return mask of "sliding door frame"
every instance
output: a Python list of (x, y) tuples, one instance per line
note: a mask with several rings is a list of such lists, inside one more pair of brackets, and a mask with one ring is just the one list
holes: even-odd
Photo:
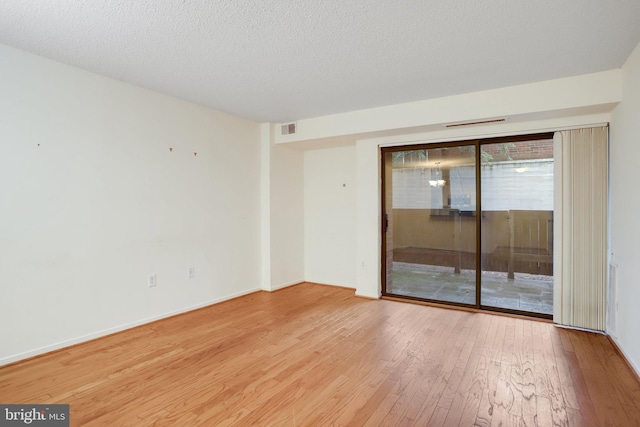
[[(499, 143), (511, 143), (525, 141), (547, 139), (553, 139), (554, 132), (543, 132), (530, 134), (467, 140), (427, 143), (386, 147), (380, 147), (381, 200), (380, 213), (381, 222), (380, 226), (381, 244), (381, 270), (382, 296), (469, 308), (487, 311), (521, 315), (546, 319), (553, 319), (553, 315), (484, 305), (481, 300), (482, 286), (482, 207), (481, 200), (482, 196), (481, 179), (481, 149), (483, 145)], [(386, 203), (386, 186), (387, 182), (385, 158), (386, 153), (456, 147), (466, 147), (470, 146), (474, 147), (475, 162), (476, 206), (475, 225), (476, 235), (475, 248), (476, 252), (475, 257), (476, 266), (475, 270), (476, 286), (475, 304), (470, 304), (395, 294), (387, 292), (387, 234), (388, 225)], [(554, 229), (560, 226), (554, 224)]]
[[(481, 271), (477, 268), (478, 264), (478, 253), (480, 241), (477, 239), (480, 223), (480, 219), (478, 214), (475, 215), (476, 221), (476, 240), (475, 244), (476, 256), (476, 304), (469, 304), (451, 301), (447, 301), (411, 296), (400, 295), (387, 292), (386, 286), (387, 270), (386, 256), (387, 246), (387, 238), (386, 234), (387, 230), (386, 191), (385, 154), (395, 152), (421, 150), (456, 147), (474, 147), (476, 153), (478, 152), (479, 144), (479, 140), (468, 140), (464, 141), (443, 142), (387, 147), (381, 147), (381, 173), (382, 177), (381, 186), (381, 206), (382, 266), (381, 272), (382, 276), (382, 296), (388, 296), (397, 298), (463, 307), (468, 308), (480, 308), (480, 298), (477, 286)], [(478, 162), (479, 156), (475, 155), (474, 161), (476, 185), (476, 193), (479, 175)], [(476, 194), (476, 207), (478, 202), (478, 195)]]

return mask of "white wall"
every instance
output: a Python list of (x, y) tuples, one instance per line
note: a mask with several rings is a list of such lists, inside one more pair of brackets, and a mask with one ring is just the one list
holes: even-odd
[(327, 143), (331, 140), (351, 135), (360, 135), (356, 139), (370, 138), (372, 133), (414, 133), (427, 130), (443, 130), (442, 124), (498, 118), (506, 118), (507, 122), (526, 121), (608, 112), (621, 100), (621, 74), (619, 69), (602, 72), (477, 92), (336, 114), (297, 121), (295, 134), (283, 135), (276, 133), (276, 143), (291, 143), (314, 140), (323, 140)]
[(623, 90), (622, 101), (612, 113), (610, 132), (610, 202), (611, 246), (612, 256), (611, 261), (618, 264), (618, 312), (616, 323), (615, 339), (626, 356), (640, 374), (640, 333), (638, 327), (640, 323), (640, 287), (638, 283), (638, 267), (640, 263), (640, 220), (638, 216), (640, 209), (640, 194), (637, 188), (640, 177), (638, 162), (640, 158), (640, 45), (638, 45), (622, 69), (623, 81)]
[(356, 288), (356, 259), (355, 252), (356, 238), (355, 234), (356, 224), (356, 167), (356, 146), (348, 146), (328, 149), (305, 151), (304, 156), (304, 207), (305, 229), (305, 281)]
[(304, 189), (303, 151), (273, 144), (271, 137), (270, 141), (269, 164), (270, 171), (269, 175), (270, 205), (269, 211), (270, 219), (270, 272), (271, 282), (267, 290), (273, 290), (299, 283), (305, 280), (304, 271)]
[[(356, 295), (378, 298), (381, 290), (380, 236), (380, 171), (379, 148), (383, 146), (489, 137), (548, 131), (605, 124), (609, 122), (611, 111), (622, 98), (622, 74), (619, 69), (604, 72), (540, 82), (492, 90), (356, 111), (297, 121), (296, 133), (289, 135), (272, 134), (277, 146), (320, 149), (331, 146), (356, 144), (355, 176), (356, 180), (355, 204), (356, 208), (356, 232), (348, 238), (356, 240), (355, 253), (349, 257), (356, 260)], [(320, 261), (310, 262), (314, 254), (322, 252), (327, 246), (324, 241), (306, 243), (308, 280), (314, 280)], [(477, 120), (490, 119), (505, 116), (506, 122), (497, 124), (446, 129), (442, 124)], [(322, 224), (324, 219), (318, 215), (312, 218), (313, 224)], [(334, 224), (328, 212), (326, 224)]]
[[(260, 127), (256, 123), (109, 79), (0, 45), (0, 270), (0, 364), (26, 357), (173, 313), (245, 293), (260, 287)], [(158, 287), (148, 288), (146, 276), (157, 274)], [(188, 266), (195, 267), (196, 278), (188, 279)]]

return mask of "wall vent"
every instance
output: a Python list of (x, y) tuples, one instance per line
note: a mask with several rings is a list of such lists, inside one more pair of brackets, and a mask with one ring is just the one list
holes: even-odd
[(444, 126), (448, 128), (467, 126), (484, 124), (495, 123), (503, 122), (507, 119), (503, 118), (498, 118), (500, 119), (481, 120), (483, 121), (465, 122), (455, 123), (445, 124)]
[(295, 134), (296, 132), (296, 123), (290, 123), (286, 124), (281, 125), (281, 135), (286, 135)]

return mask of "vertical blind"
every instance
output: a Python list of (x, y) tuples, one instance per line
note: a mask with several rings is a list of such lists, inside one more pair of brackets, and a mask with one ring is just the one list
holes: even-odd
[(555, 234), (554, 247), (554, 322), (566, 325), (604, 331), (606, 324), (606, 302), (607, 242), (608, 170), (608, 127), (599, 127), (556, 132), (554, 136), (555, 182), (555, 224), (561, 228)]

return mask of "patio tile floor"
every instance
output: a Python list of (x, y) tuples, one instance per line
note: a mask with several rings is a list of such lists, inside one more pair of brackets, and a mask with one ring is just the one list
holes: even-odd
[[(392, 283), (388, 284), (387, 293), (437, 300), (470, 304), (475, 304), (475, 270), (462, 270), (460, 274), (454, 274), (453, 268), (400, 262), (393, 262)], [(483, 305), (546, 314), (553, 314), (553, 278), (549, 276), (532, 275), (523, 273), (515, 273), (515, 279), (509, 280), (506, 273), (498, 272), (482, 272), (482, 291), (481, 300)]]

